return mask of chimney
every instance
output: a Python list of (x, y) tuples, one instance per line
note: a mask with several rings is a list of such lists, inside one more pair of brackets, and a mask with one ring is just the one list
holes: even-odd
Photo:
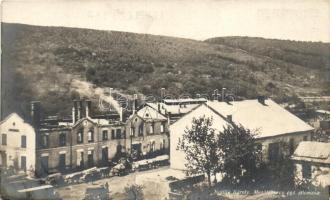
[(137, 94), (134, 94), (133, 102), (133, 106), (132, 111), (133, 109), (133, 114), (135, 114), (137, 107)]
[(32, 124), (35, 129), (39, 129), (40, 128), (41, 116), (41, 103), (38, 101), (32, 101), (31, 104), (31, 120)]
[(120, 107), (120, 111), (119, 115), (120, 117), (120, 121), (123, 122), (123, 107)]
[(74, 105), (72, 108), (72, 120), (73, 126), (75, 124), (76, 120), (76, 115), (75, 117), (76, 113), (75, 112), (76, 110)]
[(259, 103), (263, 105), (267, 105), (265, 103), (266, 98), (267, 100), (266, 96), (258, 96), (258, 98), (257, 98)]
[(77, 102), (77, 121), (81, 119), (82, 117), (82, 111), (81, 113), (82, 109), (82, 101), (80, 100), (78, 101)]
[(161, 88), (161, 102), (165, 97), (165, 88)]
[(213, 95), (212, 93), (213, 99), (211, 100), (218, 100), (218, 89), (215, 89)]
[(168, 125), (172, 124), (171, 123), (170, 116), (171, 118), (171, 112), (168, 112), (167, 119), (168, 117)]
[(85, 116), (88, 117), (90, 116), (91, 108), (91, 101), (89, 100), (85, 100)]
[(230, 122), (232, 122), (232, 115), (227, 115), (227, 120)]
[(201, 96), (198, 92), (196, 95), (196, 98), (200, 98)]
[(74, 120), (72, 121), (77, 122), (78, 120), (78, 100), (74, 100), (73, 103), (73, 108), (74, 112), (73, 113), (74, 115), (73, 116)]
[(222, 98), (222, 102), (224, 102), (225, 98), (225, 92), (226, 88), (222, 88), (222, 92), (221, 96)]

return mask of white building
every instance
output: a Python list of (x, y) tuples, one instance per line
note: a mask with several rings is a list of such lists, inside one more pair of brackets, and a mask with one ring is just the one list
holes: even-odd
[(18, 171), (23, 171), (29, 174), (34, 172), (35, 168), (36, 135), (34, 129), (31, 125), (27, 123), (16, 113), (12, 113), (0, 123), (0, 159), (0, 165), (3, 167), (13, 167)]
[(213, 118), (213, 128), (220, 132), (224, 127), (233, 122), (258, 133), (257, 142), (261, 144), (263, 155), (263, 160), (267, 161), (276, 160), (284, 151), (283, 142), (287, 143), (289, 147), (289, 153), (292, 154), (300, 141), (311, 139), (311, 135), (313, 128), (289, 112), (273, 101), (260, 98), (257, 100), (248, 100), (232, 102), (209, 101), (193, 109), (177, 121), (170, 126), (170, 136), (171, 140), (170, 149), (170, 156), (171, 168), (185, 170), (185, 153), (177, 149), (177, 145), (179, 140), (182, 136), (186, 127), (190, 128), (193, 118), (198, 118), (204, 116)]
[(304, 141), (299, 144), (292, 157), (294, 161), (295, 165), (295, 177), (297, 183), (304, 180), (310, 180), (313, 184), (317, 186), (330, 187), (330, 143), (314, 142), (308, 141)]

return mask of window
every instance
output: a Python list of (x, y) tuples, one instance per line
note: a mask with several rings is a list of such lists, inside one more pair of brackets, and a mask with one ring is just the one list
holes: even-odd
[(94, 134), (93, 130), (89, 130), (88, 135), (88, 142), (93, 142), (94, 140)]
[(269, 146), (268, 152), (269, 160), (272, 161), (278, 160), (280, 155), (279, 148), (279, 143), (270, 143)]
[(154, 133), (154, 125), (153, 122), (150, 126), (150, 128), (149, 133), (152, 134)]
[(63, 132), (59, 134), (59, 146), (65, 146), (66, 144), (66, 133)]
[(307, 141), (308, 139), (307, 135), (306, 137), (305, 135), (303, 138), (303, 141)]
[(310, 163), (303, 163), (302, 166), (302, 177), (306, 179), (310, 179), (311, 177), (311, 171), (312, 173), (311, 168), (311, 167)]
[(7, 145), (7, 135), (6, 134), (2, 134), (2, 145)]
[(134, 127), (131, 127), (130, 130), (130, 135), (131, 137), (135, 137), (135, 131)]
[(94, 166), (94, 155), (93, 157), (94, 151), (93, 150), (89, 150), (88, 153), (87, 161), (88, 167), (90, 167)]
[(49, 164), (48, 159), (49, 161), (48, 156), (43, 156), (42, 155), (40, 164), (41, 170), (41, 174), (45, 176), (46, 175), (48, 175), (48, 162)]
[(293, 154), (295, 149), (294, 142), (294, 138), (290, 138), (289, 143), (289, 152), (291, 156)]
[(78, 168), (82, 168), (84, 165), (84, 152), (82, 151), (78, 152), (77, 153), (77, 166)]
[(160, 132), (163, 133), (165, 132), (165, 123), (162, 123), (160, 126)]
[(143, 133), (144, 125), (142, 122), (139, 126), (139, 130), (138, 134), (139, 136), (143, 136)]
[(21, 137), (21, 148), (26, 148), (26, 136), (24, 135), (22, 136)]
[(42, 138), (41, 144), (43, 148), (48, 148), (49, 144), (49, 135), (47, 134), (45, 135), (43, 135)]
[(150, 152), (154, 152), (155, 150), (155, 141), (151, 141), (153, 142), (150, 142)]
[(67, 154), (63, 153), (59, 155), (59, 169), (61, 170), (65, 170), (66, 166), (66, 155)]
[(82, 130), (78, 132), (77, 135), (77, 143), (83, 143), (83, 131)]
[(102, 139), (103, 141), (108, 140), (108, 131), (107, 130), (103, 130), (102, 133)]
[(111, 139), (115, 139), (115, 130), (111, 130)]
[(25, 171), (26, 171), (26, 156), (21, 156), (21, 169)]
[(107, 164), (108, 160), (108, 147), (104, 147), (106, 148), (102, 148), (102, 162), (105, 164)]
[(116, 132), (116, 137), (117, 139), (121, 139), (121, 129), (117, 129)]

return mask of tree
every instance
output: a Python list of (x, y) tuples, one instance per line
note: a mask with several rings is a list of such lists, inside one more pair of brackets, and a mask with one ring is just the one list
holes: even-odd
[(241, 125), (237, 125), (234, 123), (231, 124), (223, 129), (218, 136), (217, 144), (221, 153), (221, 158), (223, 163), (221, 172), (224, 174), (224, 181), (231, 185), (237, 185), (243, 181), (246, 183), (252, 181), (254, 177), (258, 164), (261, 160), (261, 150), (255, 141), (256, 134), (250, 130), (245, 128)]
[(127, 199), (130, 200), (142, 200), (144, 199), (143, 192), (143, 186), (135, 184), (128, 186), (124, 189), (127, 196)]
[(186, 128), (185, 132), (180, 140), (178, 144), (177, 149), (185, 151), (185, 158), (188, 162), (184, 165), (186, 166), (188, 175), (193, 175), (197, 174), (206, 173), (208, 181), (208, 185), (211, 186), (211, 175), (215, 175), (220, 169), (220, 164), (219, 159), (220, 157), (217, 145), (215, 131), (212, 127), (213, 119), (204, 116), (197, 119), (195, 118), (193, 119), (191, 128)]
[(290, 149), (290, 147), (287, 142), (283, 141), (279, 141), (279, 145), (281, 150), (281, 155), (277, 158), (275, 162), (272, 162), (268, 163), (267, 168), (267, 173), (269, 174), (265, 174), (265, 177), (269, 177), (270, 179), (271, 184), (273, 189), (282, 190), (290, 190), (294, 189), (294, 181), (295, 177), (294, 168), (294, 164), (291, 158)]

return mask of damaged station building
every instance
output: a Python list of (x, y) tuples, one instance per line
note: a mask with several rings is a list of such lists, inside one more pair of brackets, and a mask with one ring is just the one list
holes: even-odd
[(87, 100), (78, 100), (73, 102), (72, 114), (72, 118), (62, 120), (49, 118), (45, 119), (41, 119), (41, 106), (40, 102), (32, 102), (31, 107), (32, 123), (36, 133), (36, 157), (35, 172), (37, 176), (45, 176), (49, 174), (59, 172), (63, 173), (75, 171), (93, 167), (109, 166), (110, 162), (118, 160), (126, 153), (132, 155), (134, 160), (160, 155), (168, 152), (169, 147), (167, 118), (164, 116), (156, 116), (151, 108), (147, 113), (144, 109), (135, 111), (137, 101), (135, 99), (133, 103), (133, 109), (127, 118), (124, 114), (124, 109), (120, 107), (120, 112), (110, 113), (104, 116), (97, 116), (93, 117), (91, 114), (91, 101)]

